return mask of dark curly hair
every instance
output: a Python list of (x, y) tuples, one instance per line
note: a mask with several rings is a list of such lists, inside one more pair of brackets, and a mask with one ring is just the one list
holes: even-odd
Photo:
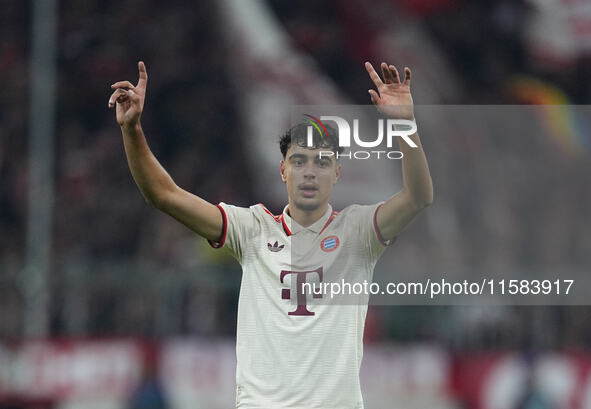
[[(302, 122), (291, 128), (281, 136), (279, 141), (280, 149), (284, 159), (286, 158), (287, 151), (293, 143), (302, 147), (307, 147), (307, 135), (309, 124), (304, 122)], [(339, 154), (343, 152), (343, 148), (339, 146), (338, 132), (335, 128), (329, 125), (325, 125), (326, 131), (326, 135), (321, 134), (316, 128), (313, 128), (313, 146), (309, 149), (325, 148), (335, 153), (335, 158)]]

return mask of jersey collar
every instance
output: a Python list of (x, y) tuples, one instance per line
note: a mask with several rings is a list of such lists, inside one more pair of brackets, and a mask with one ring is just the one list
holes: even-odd
[(329, 218), (333, 212), (332, 207), (329, 203), (327, 209), (325, 213), (321, 218), (311, 225), (307, 227), (302, 226), (290, 217), (287, 211), (289, 205), (286, 205), (283, 211), (283, 219), (290, 231), (292, 235), (296, 234), (301, 231), (305, 231), (307, 230), (313, 232), (317, 234), (321, 232), (327, 223)]

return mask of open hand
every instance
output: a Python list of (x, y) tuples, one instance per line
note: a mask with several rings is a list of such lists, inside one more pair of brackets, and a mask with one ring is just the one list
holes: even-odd
[(411, 70), (405, 66), (405, 78), (403, 83), (400, 80), (398, 72), (394, 65), (388, 65), (383, 62), (381, 66), (383, 81), (370, 63), (366, 62), (365, 67), (371, 79), (377, 88), (377, 91), (370, 88), (369, 92), (372, 101), (377, 107), (380, 113), (392, 119), (401, 119), (414, 120), (413, 100), (410, 91)]

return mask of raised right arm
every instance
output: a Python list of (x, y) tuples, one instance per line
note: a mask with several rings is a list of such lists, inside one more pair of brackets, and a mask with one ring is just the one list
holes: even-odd
[(139, 78), (137, 85), (133, 86), (129, 81), (121, 81), (110, 86), (115, 90), (109, 99), (109, 107), (115, 107), (117, 119), (122, 132), (125, 151), (129, 167), (136, 184), (147, 202), (158, 209), (168, 214), (208, 240), (217, 241), (221, 238), (223, 226), (222, 215), (217, 207), (203, 199), (184, 190), (177, 185), (152, 153), (148, 145), (140, 123), (140, 119), (145, 99), (147, 80), (147, 72), (143, 62), (138, 62)]

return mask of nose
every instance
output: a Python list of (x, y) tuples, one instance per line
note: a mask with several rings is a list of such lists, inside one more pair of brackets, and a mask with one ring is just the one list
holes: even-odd
[(314, 179), (315, 177), (315, 167), (314, 163), (311, 162), (313, 161), (309, 161), (305, 166), (303, 176), (307, 179)]

